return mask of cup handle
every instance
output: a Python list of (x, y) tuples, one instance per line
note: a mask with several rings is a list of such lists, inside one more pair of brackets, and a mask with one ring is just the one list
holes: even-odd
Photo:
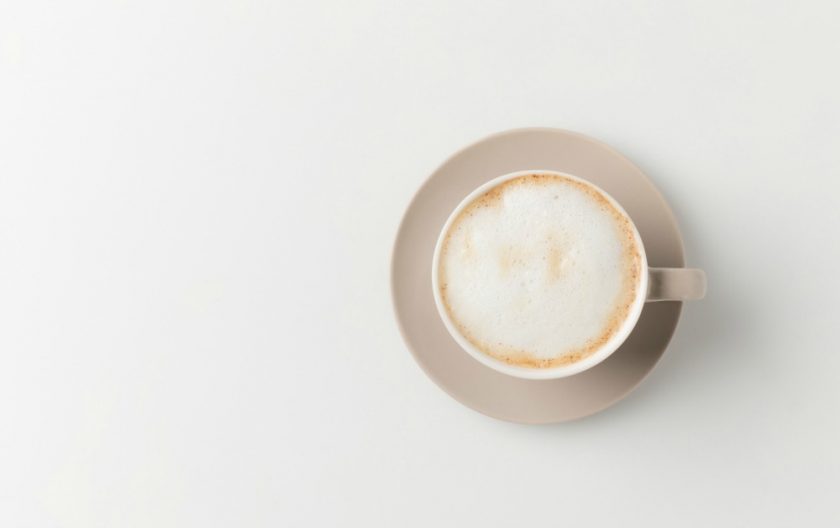
[(703, 270), (690, 268), (648, 268), (649, 276), (646, 302), (665, 301), (681, 301), (702, 299), (706, 293), (706, 277)]

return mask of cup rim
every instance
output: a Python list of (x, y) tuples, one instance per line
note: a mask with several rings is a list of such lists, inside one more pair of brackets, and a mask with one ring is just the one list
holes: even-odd
[[(434, 300), (438, 313), (448, 332), (464, 351), (482, 364), (501, 373), (524, 379), (541, 380), (562, 378), (577, 374), (595, 366), (605, 360), (617, 350), (630, 334), (638, 321), (647, 297), (648, 281), (648, 264), (643, 242), (636, 226), (629, 214), (610, 194), (593, 182), (566, 172), (548, 169), (529, 169), (508, 173), (494, 178), (479, 186), (462, 199), (449, 215), (440, 232), (436, 242), (432, 263), (432, 285)], [(565, 177), (592, 187), (599, 192), (629, 221), (639, 251), (641, 266), (638, 288), (631, 308), (621, 327), (603, 346), (585, 358), (573, 364), (542, 369), (517, 366), (506, 363), (479, 350), (458, 331), (443, 304), (440, 294), (438, 272), (442, 243), (452, 224), (461, 211), (478, 197), (493, 188), (507, 181), (530, 174), (549, 174)]]

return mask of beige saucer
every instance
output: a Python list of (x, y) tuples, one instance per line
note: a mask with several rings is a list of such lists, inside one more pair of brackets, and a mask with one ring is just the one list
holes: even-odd
[(417, 361), (431, 379), (454, 398), (472, 409), (498, 419), (531, 424), (563, 422), (596, 413), (615, 403), (636, 387), (653, 368), (665, 350), (678, 323), (682, 302), (647, 303), (636, 327), (622, 346), (605, 361), (579, 375), (554, 380), (524, 380), (499, 373), (471, 358), (449, 335), (436, 310), (431, 285), (431, 263), (436, 240), (449, 214), (467, 194), (483, 183), (499, 175), (526, 169), (549, 169), (574, 174), (595, 183), (615, 198), (629, 214), (640, 232), (651, 267), (684, 267), (683, 243), (675, 220), (667, 204), (650, 180), (631, 162), (607, 145), (577, 133), (556, 129), (531, 128), (507, 131), (485, 138), (453, 155), (430, 176), (413, 198), (400, 225), (393, 250), (391, 285), (396, 317), (406, 343)]

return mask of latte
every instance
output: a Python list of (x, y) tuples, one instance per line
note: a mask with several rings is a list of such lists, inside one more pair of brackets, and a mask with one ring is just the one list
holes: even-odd
[(442, 235), (437, 272), (438, 294), (451, 323), (466, 340), (483, 353), (511, 365), (539, 369), (570, 365), (587, 357), (603, 346), (622, 326), (639, 294), (643, 250), (628, 217), (613, 201), (597, 188), (580, 180), (558, 174), (534, 172), (505, 181), (480, 195), (462, 209)]

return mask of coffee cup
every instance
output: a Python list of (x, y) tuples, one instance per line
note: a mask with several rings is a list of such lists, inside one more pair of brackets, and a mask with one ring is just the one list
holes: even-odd
[(597, 365), (614, 353), (632, 332), (646, 302), (696, 300), (705, 296), (706, 280), (702, 269), (649, 267), (639, 232), (622, 206), (605, 191), (588, 181), (567, 173), (548, 170), (526, 170), (503, 175), (485, 183), (466, 196), (448, 217), (437, 240), (432, 263), (433, 294), (440, 317), (451, 336), (466, 352), (481, 363), (501, 373), (527, 379), (553, 379), (574, 375)]

